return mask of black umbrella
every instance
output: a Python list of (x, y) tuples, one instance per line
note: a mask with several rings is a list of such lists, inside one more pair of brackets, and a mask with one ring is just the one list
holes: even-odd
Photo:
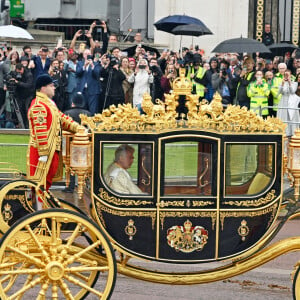
[[(130, 47), (123, 50), (121, 51), (123, 52), (127, 52), (128, 56), (128, 57), (132, 57), (136, 53), (136, 49), (138, 45), (137, 45)], [(144, 45), (142, 43), (141, 47), (145, 49), (146, 51), (155, 52), (157, 55), (158, 58), (160, 55), (159, 51), (158, 50), (158, 49)]]
[(212, 33), (203, 23), (202, 25), (196, 24), (189, 24), (185, 25), (181, 25), (177, 26), (170, 32), (176, 35), (180, 35), (197, 36), (207, 35)]
[(165, 17), (161, 19), (155, 23), (154, 24), (157, 30), (168, 32), (168, 33), (172, 33), (172, 31), (175, 27), (179, 25), (196, 24), (201, 26), (202, 25), (206, 26), (199, 20), (199, 19), (185, 15), (170, 15), (172, 16)]
[(298, 47), (291, 43), (286, 42), (283, 42), (279, 43), (273, 44), (269, 46), (268, 47), (271, 51), (273, 55), (278, 56), (284, 56), (286, 52), (292, 52), (296, 49), (298, 48)]
[(245, 53), (243, 52), (252, 53), (258, 52), (261, 53), (271, 53), (271, 52), (267, 46), (266, 46), (262, 43), (256, 40), (248, 38), (244, 38), (240, 37), (240, 38), (229, 39), (222, 42), (215, 47), (212, 51), (212, 52), (221, 53)]

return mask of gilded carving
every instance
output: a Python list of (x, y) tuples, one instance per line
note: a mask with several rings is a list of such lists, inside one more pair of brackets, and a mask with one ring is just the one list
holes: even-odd
[(167, 241), (169, 246), (174, 249), (178, 252), (179, 251), (185, 253), (190, 253), (196, 251), (201, 251), (207, 242), (208, 236), (208, 231), (201, 226), (192, 226), (192, 223), (188, 220), (186, 220), (183, 226), (176, 225), (171, 227), (167, 230)]
[(241, 207), (241, 206), (248, 207), (256, 207), (270, 203), (270, 202), (276, 198), (275, 191), (276, 190), (271, 190), (266, 196), (258, 199), (252, 200), (242, 200), (228, 201), (224, 202), (224, 204)]
[[(92, 117), (81, 115), (82, 124), (87, 125), (94, 131), (123, 131), (148, 132), (159, 131), (181, 128), (197, 128), (197, 130), (211, 130), (219, 132), (230, 132), (235, 133), (239, 132), (250, 133), (283, 133), (285, 126), (282, 121), (276, 118), (271, 118), (263, 119), (254, 112), (248, 110), (244, 107), (229, 105), (224, 111), (220, 96), (217, 92), (210, 104), (205, 100), (199, 101), (196, 96), (191, 94), (191, 83), (189, 79), (184, 77), (184, 69), (180, 71), (180, 76), (173, 81), (173, 94), (165, 94), (165, 103), (157, 99), (153, 104), (149, 94), (144, 95), (142, 105), (146, 110), (146, 114), (140, 114), (137, 109), (129, 104), (118, 105), (117, 107), (113, 105), (103, 111), (102, 114), (97, 114)], [(187, 116), (183, 115), (178, 116), (176, 109), (178, 105), (178, 99), (179, 95), (186, 95), (186, 105), (188, 108)]]
[(213, 205), (215, 203), (211, 201), (194, 200), (193, 200), (192, 202), (192, 206), (195, 207), (200, 207), (209, 205)]
[(8, 200), (9, 201), (14, 200), (18, 200), (22, 205), (24, 209), (31, 213), (32, 213), (32, 210), (27, 207), (30, 206), (30, 202), (28, 201), (27, 200), (25, 196), (25, 191), (24, 194), (20, 195), (21, 194), (8, 194), (4, 196), (4, 200)]
[(10, 205), (7, 203), (4, 207), (4, 209), (2, 213), (4, 221), (7, 223), (13, 218), (13, 213), (11, 209), (11, 205)]
[(185, 201), (162, 201), (164, 200), (160, 201), (159, 206), (162, 208), (171, 206), (176, 207), (184, 207), (185, 205)]
[(173, 81), (173, 91), (175, 95), (182, 95), (191, 94), (192, 88), (192, 81), (185, 77), (185, 69), (183, 68), (181, 68), (179, 72), (179, 77), (177, 78)]
[(168, 217), (173, 217), (171, 218), (180, 217), (198, 218), (200, 217), (205, 218), (211, 218), (212, 224), (212, 228), (214, 231), (214, 227), (216, 222), (217, 214), (217, 212), (203, 211), (164, 211), (159, 213), (162, 230), (163, 230), (164, 223), (164, 219)]
[(277, 212), (277, 206), (279, 205), (276, 205), (276, 209), (273, 209), (271, 216), (268, 223), (267, 227), (269, 227), (273, 221)]
[(247, 227), (247, 222), (246, 220), (243, 220), (242, 219), (241, 224), (238, 229), (238, 233), (241, 237), (243, 242), (244, 240), (245, 242), (246, 237), (249, 233), (249, 230), (250, 232), (248, 225)]
[(123, 199), (117, 198), (113, 196), (109, 196), (107, 192), (102, 188), (101, 189), (100, 187), (98, 196), (103, 200), (118, 206), (132, 206), (149, 205), (154, 203), (151, 201), (141, 200), (137, 200)]
[(100, 223), (104, 226), (102, 227), (106, 228), (106, 226), (102, 213), (101, 209), (101, 205), (100, 202), (97, 202), (96, 204), (97, 216), (99, 217), (100, 221)]
[(270, 213), (272, 213), (269, 223), (273, 220), (275, 215), (277, 211), (278, 204), (276, 202), (273, 206), (266, 208), (262, 210), (254, 211), (224, 211), (220, 212), (220, 218), (221, 226), (221, 230), (223, 230), (225, 217), (226, 218), (233, 217), (233, 218), (246, 217), (252, 217), (261, 216)]
[(133, 236), (136, 234), (137, 230), (135, 224), (134, 226), (134, 221), (131, 219), (128, 220), (128, 224), (125, 228), (125, 233), (129, 236), (129, 240), (133, 240)]
[(102, 214), (102, 211), (107, 213), (113, 215), (124, 217), (150, 217), (152, 220), (152, 229), (154, 229), (155, 222), (156, 218), (156, 211), (123, 211), (112, 209), (103, 205), (99, 202), (97, 202), (96, 205), (98, 214)]

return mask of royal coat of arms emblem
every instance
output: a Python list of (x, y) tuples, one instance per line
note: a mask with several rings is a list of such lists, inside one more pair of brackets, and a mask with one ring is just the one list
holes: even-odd
[(179, 226), (177, 225), (173, 226), (167, 230), (167, 237), (168, 245), (176, 250), (176, 251), (180, 251), (185, 253), (189, 253), (195, 251), (201, 251), (207, 242), (208, 236), (208, 232), (201, 226), (194, 226), (193, 228), (191, 221), (186, 220), (183, 226)]

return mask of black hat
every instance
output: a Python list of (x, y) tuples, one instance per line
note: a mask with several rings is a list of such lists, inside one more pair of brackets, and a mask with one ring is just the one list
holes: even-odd
[(198, 64), (202, 63), (202, 56), (200, 54), (196, 53), (193, 55), (193, 60), (194, 64)]
[(73, 95), (72, 102), (75, 106), (76, 107), (83, 108), (85, 105), (85, 101), (83, 96), (81, 92), (77, 92), (74, 96)]
[(211, 57), (209, 63), (211, 63), (213, 61), (218, 62), (218, 58), (216, 57)]
[(40, 89), (40, 88), (48, 85), (52, 83), (53, 83), (53, 81), (51, 77), (47, 74), (42, 74), (44, 75), (41, 75), (37, 77), (35, 86), (36, 90)]

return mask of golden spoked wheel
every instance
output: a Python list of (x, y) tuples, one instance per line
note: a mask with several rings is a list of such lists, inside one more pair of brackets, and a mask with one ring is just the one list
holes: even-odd
[[(116, 262), (111, 245), (98, 226), (86, 217), (75, 212), (58, 209), (48, 209), (50, 210), (39, 211), (27, 216), (16, 223), (6, 232), (0, 242), (0, 296), (1, 300), (8, 299), (82, 299), (86, 297), (92, 299), (109, 299), (114, 287), (116, 276)], [(98, 251), (105, 251), (106, 260), (96, 258), (100, 256)], [(96, 236), (98, 240), (92, 241), (92, 237)]]
[(293, 281), (293, 299), (295, 300), (299, 300), (300, 298), (300, 273), (299, 275), (300, 271), (300, 266), (299, 264), (294, 274)]

